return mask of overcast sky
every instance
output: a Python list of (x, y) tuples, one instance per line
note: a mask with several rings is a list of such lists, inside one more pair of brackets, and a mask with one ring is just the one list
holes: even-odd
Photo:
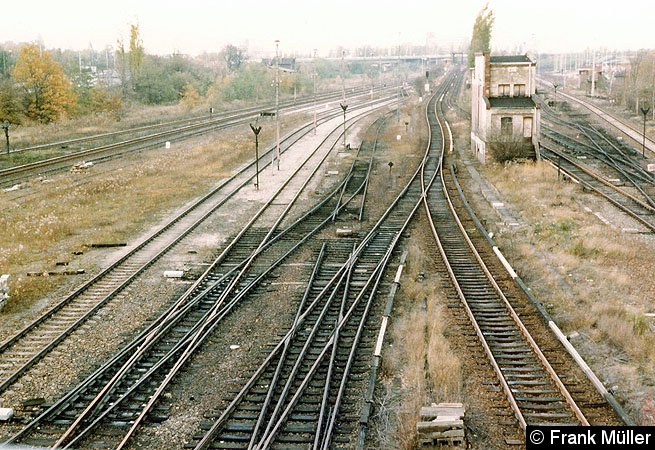
[[(100, 2), (89, 0), (59, 0), (55, 1), (5, 0), (0, 10), (0, 41), (30, 42), (42, 39), (47, 48), (84, 49), (91, 45), (97, 50), (116, 43), (118, 36), (129, 40), (129, 24), (138, 22), (146, 52), (167, 54), (175, 51), (192, 54), (218, 51), (227, 44), (247, 45), (251, 54), (269, 50), (274, 53), (274, 40), (279, 39), (281, 53), (309, 54), (315, 47), (321, 56), (339, 45), (349, 48), (368, 44), (374, 46), (395, 46), (402, 42), (425, 43), (427, 34), (432, 33), (436, 41), (448, 46), (453, 42), (467, 42), (475, 17), (486, 0), (322, 0), (218, 0), (115, 0)], [(580, 51), (589, 48), (626, 49), (655, 48), (655, 0), (626, 0), (611, 2), (604, 0), (545, 0), (526, 2), (515, 0), (488, 0), (496, 18), (492, 34), (492, 49), (512, 50), (519, 47), (542, 52)]]

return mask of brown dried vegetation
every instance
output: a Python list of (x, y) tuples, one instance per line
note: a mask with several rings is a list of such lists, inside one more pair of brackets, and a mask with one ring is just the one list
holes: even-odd
[(655, 327), (650, 317), (644, 314), (653, 312), (651, 301), (655, 292), (655, 281), (651, 275), (654, 269), (648, 254), (655, 249), (652, 236), (624, 232), (637, 226), (633, 222), (601, 199), (572, 183), (558, 182), (556, 171), (546, 163), (504, 166), (489, 166), (481, 169), (507, 200), (518, 209), (527, 226), (517, 230), (498, 230), (497, 239), (514, 266), (546, 306), (565, 333), (577, 332), (581, 336), (571, 340), (606, 385), (611, 388), (636, 419), (646, 423), (653, 394), (652, 380), (655, 376)]
[[(172, 210), (206, 191), (214, 184), (231, 173), (238, 165), (253, 157), (252, 134), (249, 129), (237, 130), (232, 129), (184, 143), (174, 143), (170, 150), (157, 149), (155, 154), (128, 156), (118, 161), (92, 167), (85, 172), (60, 174), (46, 180), (32, 180), (19, 191), (10, 193), (0, 192), (4, 211), (0, 218), (0, 228), (5, 231), (0, 234), (0, 273), (10, 273), (10, 300), (6, 311), (26, 308), (63, 280), (50, 277), (26, 277), (27, 272), (45, 272), (54, 269), (56, 262), (73, 260), (72, 252), (84, 249), (85, 245), (100, 242), (127, 242), (170, 214)], [(261, 149), (273, 139), (273, 127), (265, 127), (260, 136)], [(287, 126), (298, 123), (299, 118), (288, 118)], [(87, 272), (92, 272), (96, 268), (86, 266)]]
[(432, 403), (461, 401), (461, 368), (459, 358), (453, 353), (447, 340), (443, 312), (444, 293), (440, 288), (439, 276), (433, 271), (434, 263), (415, 242), (408, 245), (408, 262), (396, 300), (398, 305), (394, 314), (389, 348), (384, 353), (377, 419), (378, 427), (376, 436), (381, 448), (412, 449), (416, 446), (416, 425), (421, 407)]

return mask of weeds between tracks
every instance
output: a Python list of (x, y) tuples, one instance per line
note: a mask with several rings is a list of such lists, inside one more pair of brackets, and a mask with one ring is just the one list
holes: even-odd
[(615, 388), (615, 394), (630, 414), (641, 424), (654, 424), (655, 418), (650, 412), (654, 390), (646, 381), (655, 377), (655, 321), (645, 314), (653, 312), (650, 300), (655, 294), (655, 281), (651, 275), (655, 269), (650, 255), (655, 249), (655, 241), (651, 234), (636, 234), (630, 231), (638, 227), (635, 222), (601, 199), (572, 183), (558, 182), (556, 170), (545, 163), (499, 166), (491, 165), (480, 169), (520, 214), (526, 226), (515, 230), (495, 229), (497, 241), (513, 265), (550, 312), (564, 332), (575, 336), (571, 340), (608, 388)]
[(399, 305), (392, 321), (391, 346), (386, 349), (383, 358), (383, 369), (377, 406), (377, 439), (381, 448), (414, 449), (416, 444), (416, 425), (421, 407), (432, 403), (461, 401), (461, 370), (459, 358), (452, 352), (446, 336), (444, 313), (445, 293), (441, 288), (440, 276), (434, 272), (434, 262), (416, 242), (408, 244), (408, 259), (407, 272), (403, 275), (397, 300)]

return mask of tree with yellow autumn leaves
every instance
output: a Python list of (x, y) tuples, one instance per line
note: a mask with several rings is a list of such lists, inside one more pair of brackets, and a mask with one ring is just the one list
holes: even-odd
[(33, 120), (45, 123), (55, 121), (69, 114), (76, 104), (76, 98), (70, 82), (60, 65), (52, 59), (51, 55), (46, 51), (41, 51), (38, 46), (31, 44), (24, 46), (21, 50), (12, 73), (13, 80), (22, 90), (26, 115)]

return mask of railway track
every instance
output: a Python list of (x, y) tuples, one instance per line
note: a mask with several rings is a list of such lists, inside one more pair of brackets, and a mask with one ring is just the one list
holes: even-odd
[[(590, 125), (571, 121), (566, 121), (552, 113), (544, 114), (544, 137), (551, 143), (542, 145), (542, 156), (569, 176), (603, 197), (633, 218), (651, 232), (655, 223), (653, 216), (655, 212), (655, 177), (644, 169), (640, 161), (635, 161), (636, 153), (623, 143)], [(560, 130), (568, 130), (568, 134)]]
[[(109, 138), (122, 140), (75, 151), (68, 150), (62, 155), (44, 159), (40, 158), (36, 161), (0, 170), (0, 185), (7, 185), (19, 182), (26, 177), (70, 168), (72, 164), (82, 161), (99, 161), (126, 153), (162, 145), (167, 141), (177, 141), (251, 121), (260, 115), (263, 107), (254, 107), (223, 114), (211, 118), (201, 117), (196, 119), (176, 121), (142, 127), (111, 133), (48, 144), (22, 149), (19, 153), (38, 152), (51, 147), (68, 148), (73, 146)], [(307, 110), (313, 103), (313, 99), (304, 98), (300, 103), (290, 101), (282, 103), (282, 111)], [(317, 97), (317, 101), (326, 102), (338, 100), (341, 93), (329, 93)], [(350, 98), (365, 98), (370, 94), (368, 89), (357, 89)], [(381, 93), (392, 92), (391, 88), (384, 88)], [(326, 115), (325, 110), (318, 115)], [(337, 112), (340, 108), (332, 109)]]
[(592, 158), (608, 168), (618, 177), (642, 190), (641, 185), (648, 184), (652, 185), (654, 180), (653, 175), (645, 170), (640, 163), (634, 160), (633, 155), (625, 152), (596, 129), (592, 127), (578, 124), (565, 124), (577, 134), (575, 138), (550, 126), (544, 126), (544, 137), (578, 157), (585, 159)]
[[(427, 150), (420, 168), (396, 200), (369, 232), (362, 236), (360, 241), (329, 244), (321, 249), (311, 278), (292, 324), (287, 332), (273, 347), (266, 359), (243, 384), (228, 404), (215, 413), (203, 427), (205, 431), (192, 445), (197, 449), (244, 448), (332, 448), (346, 446), (356, 441), (359, 430), (354, 427), (360, 411), (361, 391), (351, 387), (367, 371), (375, 340), (374, 328), (367, 325), (373, 312), (379, 318), (381, 306), (375, 297), (383, 282), (383, 275), (400, 237), (420, 205), (421, 182), (430, 183), (435, 173), (438, 156), (431, 153), (442, 151), (437, 138)], [(353, 400), (349, 392), (357, 392), (357, 400)], [(428, 104), (434, 107), (436, 95)]]
[[(643, 143), (643, 131), (625, 119), (619, 118), (603, 109), (599, 107), (570, 94), (560, 91), (561, 96), (581, 105), (599, 117), (603, 120), (629, 137), (636, 143), (640, 145)], [(647, 149), (652, 152), (655, 152), (655, 141), (647, 136), (645, 142)], [(544, 84), (550, 84), (552, 87), (552, 83), (542, 80), (538, 80)]]
[[(274, 104), (265, 104), (257, 106), (242, 108), (236, 110), (217, 112), (215, 117), (212, 113), (192, 117), (137, 126), (133, 128), (85, 136), (54, 142), (45, 143), (11, 150), (10, 154), (24, 152), (45, 150), (51, 148), (58, 148), (63, 149), (77, 146), (82, 147), (88, 146), (95, 142), (104, 143), (104, 140), (119, 138), (153, 130), (157, 131), (166, 128), (171, 128), (216, 120), (221, 120), (229, 118), (237, 118), (245, 114), (254, 114), (259, 115), (261, 111), (265, 111), (274, 108)], [(297, 100), (282, 101), (279, 107), (286, 108), (294, 106), (306, 107), (314, 101), (313, 97), (302, 96)], [(337, 99), (342, 95), (341, 90), (316, 95), (316, 101), (319, 102)], [(368, 89), (358, 88), (351, 93), (356, 96), (368, 93)]]
[[(99, 425), (121, 425), (134, 424), (126, 436), (126, 441), (144, 417), (150, 413), (160, 394), (221, 320), (246, 297), (256, 291), (268, 274), (289, 255), (344, 209), (365, 186), (353, 170), (335, 191), (310, 211), (284, 228), (279, 228), (282, 221), (289, 216), (292, 206), (320, 165), (315, 162), (303, 166), (303, 183), (293, 196), (282, 188), (234, 239), (201, 278), (159, 319), (154, 322), (116, 356), (7, 442), (28, 439), (37, 444), (77, 446)], [(317, 150), (315, 159), (326, 158), (330, 148), (339, 141), (340, 132), (335, 132), (329, 140), (324, 141), (322, 153)], [(43, 424), (54, 426), (58, 431), (44, 432)], [(369, 162), (364, 158), (362, 165), (369, 168)], [(273, 204), (273, 198), (286, 200)]]
[[(179, 243), (234, 196), (242, 187), (250, 185), (255, 175), (255, 162), (253, 161), (182, 212), (158, 230), (147, 237), (124, 256), (84, 284), (11, 337), (0, 344), (0, 392), (5, 390), (52, 350), (92, 317), (104, 306), (113, 301), (119, 301), (128, 286), (136, 280), (140, 275)], [(304, 136), (311, 132), (314, 124), (308, 124), (284, 137), (280, 151), (285, 151)], [(320, 119), (319, 124), (326, 122), (335, 116), (329, 115)], [(363, 114), (354, 106), (353, 113), (355, 118)], [(275, 151), (272, 146), (262, 157), (267, 162), (266, 154)]]
[[(216, 327), (240, 303), (255, 295), (264, 295), (262, 288), (272, 270), (303, 245), (315, 245), (316, 262), (289, 330), (272, 348), (268, 356), (220, 410), (209, 415), (209, 421), (200, 425), (204, 432), (190, 445), (196, 448), (332, 448), (349, 445), (353, 438), (353, 420), (359, 416), (352, 382), (367, 372), (375, 336), (369, 324), (381, 307), (375, 301), (377, 292), (385, 287), (385, 272), (404, 231), (420, 206), (426, 208), (437, 243), (467, 315), (473, 323), (521, 428), (531, 424), (614, 424), (597, 393), (569, 391), (578, 381), (568, 379), (559, 361), (553, 368), (547, 351), (539, 350), (542, 337), (532, 338), (520, 319), (530, 315), (491, 274), (495, 269), (484, 262), (490, 257), (477, 251), (456, 211), (451, 194), (455, 191), (452, 170), (444, 175), (443, 162), (452, 148), (452, 137), (442, 109), (448, 87), (457, 80), (449, 77), (428, 104), (427, 117), (431, 135), (422, 164), (401, 194), (370, 230), (351, 238), (319, 245), (309, 241), (340, 214), (348, 211), (361, 219), (375, 145), (363, 146), (343, 182), (310, 211), (296, 219), (290, 212), (295, 201), (314, 174), (307, 166), (302, 187), (276, 193), (279, 202), (264, 206), (197, 282), (164, 314), (107, 363), (7, 441), (70, 448), (84, 447), (90, 444), (124, 448), (144, 420), (166, 416), (166, 409), (158, 400)], [(128, 431), (95, 434), (108, 427)], [(378, 121), (376, 136), (384, 124)]]
[[(444, 151), (444, 159), (440, 166), (438, 181), (426, 187), (423, 202), (438, 249), (465, 315), (472, 326), (497, 379), (518, 426), (524, 431), (528, 425), (562, 425), (615, 424), (620, 423), (615, 413), (598, 392), (587, 383), (582, 388), (583, 380), (573, 375), (576, 370), (575, 364), (563, 363), (565, 352), (547, 332), (534, 335), (540, 321), (536, 312), (514, 286), (505, 269), (500, 266), (494, 253), (489, 251), (485, 239), (477, 233), (457, 194), (455, 172), (449, 165), (449, 151)], [(446, 131), (448, 146), (452, 149), (452, 137), (442, 109), (438, 108), (435, 115)]]
[(542, 157), (550, 161), (555, 167), (559, 167), (566, 175), (579, 182), (589, 189), (597, 193), (651, 231), (655, 231), (655, 209), (648, 203), (629, 192), (613, 183), (608, 181), (605, 177), (599, 175), (594, 171), (578, 162), (572, 157), (559, 150), (550, 147), (542, 146)]

